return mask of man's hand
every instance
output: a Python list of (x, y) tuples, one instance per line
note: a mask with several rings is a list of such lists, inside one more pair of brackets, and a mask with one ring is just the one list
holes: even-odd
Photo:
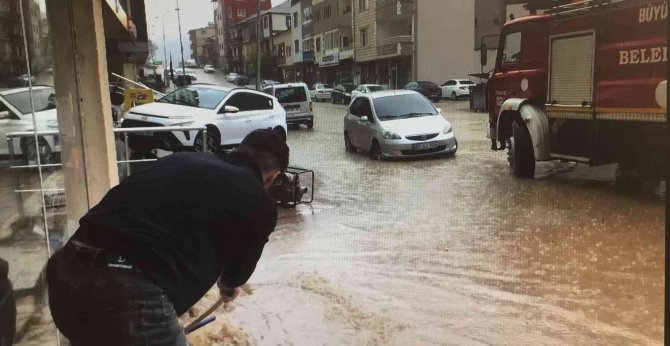
[(233, 301), (239, 294), (240, 292), (240, 288), (238, 287), (232, 288), (226, 287), (226, 286), (222, 284), (220, 280), (218, 280), (217, 283), (221, 297), (224, 298), (226, 303)]

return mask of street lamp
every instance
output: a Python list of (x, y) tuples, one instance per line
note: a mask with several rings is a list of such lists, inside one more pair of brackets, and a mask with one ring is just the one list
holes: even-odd
[(183, 77), (181, 78), (186, 78), (185, 67), (185, 65), (183, 53), (184, 49), (183, 50), (182, 34), (180, 20), (180, 15), (179, 0), (176, 0), (177, 8), (174, 10), (177, 11), (178, 18), (179, 36), (180, 43), (181, 55), (182, 71)]
[[(163, 13), (162, 18), (162, 28), (164, 55), (163, 68), (164, 72), (164, 76), (163, 76), (166, 82), (166, 84), (169, 88), (169, 80), (168, 76), (169, 74), (166, 67), (167, 61), (166, 45), (165, 32), (165, 15), (171, 11), (172, 10), (168, 10)], [(158, 19), (158, 17), (155, 18)]]

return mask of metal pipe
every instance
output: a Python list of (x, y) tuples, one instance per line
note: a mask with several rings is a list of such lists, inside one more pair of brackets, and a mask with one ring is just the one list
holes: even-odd
[(203, 133), (202, 140), (203, 138), (203, 146), (202, 151), (204, 152), (208, 152), (209, 150), (208, 141), (208, 134), (206, 126), (205, 128), (202, 133)]
[[(128, 134), (126, 131), (124, 134), (124, 148), (125, 160), (130, 160), (129, 143), (129, 139)], [(131, 173), (131, 169), (130, 164), (129, 162), (125, 162), (126, 166), (126, 179)], [(119, 163), (118, 161), (117, 164)]]
[[(261, 0), (257, 0), (257, 13), (256, 17), (257, 25), (257, 55), (256, 78), (256, 90), (261, 91), (261, 55), (262, 51), (261, 47), (262, 41), (262, 35), (263, 33), (261, 19), (260, 15), (261, 11)], [(271, 32), (271, 27), (270, 30)]]
[(126, 78), (113, 72), (111, 74), (116, 77), (128, 83), (139, 87), (142, 88), (151, 90), (160, 97), (162, 97), (166, 95), (167, 94), (162, 93), (151, 88), (143, 84)]

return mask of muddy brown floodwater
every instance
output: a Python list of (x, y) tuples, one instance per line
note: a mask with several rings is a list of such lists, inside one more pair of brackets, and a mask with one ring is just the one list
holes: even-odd
[(232, 332), (240, 344), (277, 345), (408, 345), (412, 344), (469, 345), (485, 344), (532, 345), (653, 345), (662, 343), (663, 327), (664, 200), (656, 196), (619, 190), (610, 184), (558, 176), (533, 180), (519, 180), (509, 176), (504, 153), (488, 151), (489, 142), (483, 137), (485, 114), (467, 112), (467, 102), (443, 102), (441, 106), (452, 123), (460, 145), (456, 157), (414, 161), (373, 162), (361, 154), (345, 153), (342, 137), (343, 106), (315, 103), (315, 129), (289, 132), (292, 164), (316, 170), (316, 199), (312, 205), (281, 211), (279, 223), (250, 282), (254, 293), (238, 298), (233, 309), (224, 313), (226, 330), (221, 325), (203, 328), (202, 335)]

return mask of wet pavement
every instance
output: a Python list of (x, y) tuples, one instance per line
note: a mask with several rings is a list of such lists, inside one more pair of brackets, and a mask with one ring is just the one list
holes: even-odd
[[(570, 174), (535, 180), (518, 180), (509, 175), (504, 152), (492, 152), (484, 135), (485, 115), (468, 111), (466, 102), (441, 102), (446, 118), (452, 122), (460, 146), (456, 157), (406, 161), (376, 162), (361, 154), (346, 153), (342, 137), (343, 105), (315, 104), (315, 128), (288, 132), (292, 164), (315, 170), (317, 184), (314, 204), (281, 213), (279, 223), (250, 282), (255, 294), (240, 298), (229, 318), (246, 332), (251, 343), (263, 345), (406, 344), (470, 344), (601, 345), (661, 344), (663, 330), (664, 201), (656, 196), (620, 190), (608, 183), (571, 178)], [(588, 169), (580, 169), (579, 175), (587, 175)]]
[[(251, 288), (213, 322), (194, 334), (195, 344), (320, 345), (360, 344), (375, 345), (519, 345), (653, 345), (663, 343), (664, 248), (665, 200), (653, 194), (620, 189), (609, 182), (604, 171), (579, 167), (574, 173), (529, 180), (518, 180), (509, 175), (504, 152), (492, 152), (484, 135), (486, 115), (467, 111), (467, 102), (443, 101), (439, 106), (453, 126), (460, 145), (455, 157), (402, 161), (370, 161), (364, 153), (346, 153), (342, 137), (344, 106), (316, 102), (314, 128), (288, 131), (292, 165), (316, 171), (315, 202), (292, 210), (281, 210), (278, 225), (249, 284)], [(0, 231), (0, 251), (4, 256), (18, 250), (23, 257), (30, 252), (35, 259), (15, 259), (12, 268), (37, 276), (45, 258), (44, 238), (39, 236), (39, 197), (26, 193), (23, 204), (32, 223), (19, 219), (13, 181), (21, 177), (23, 187), (34, 188), (35, 180), (1, 166), (0, 171), (4, 226)], [(50, 324), (37, 290), (22, 294), (19, 320), (25, 344), (53, 344), (55, 333)], [(198, 74), (198, 82), (222, 84), (223, 74)], [(58, 229), (63, 207), (50, 209), (49, 223)], [(216, 296), (206, 298), (199, 306), (207, 309)]]

